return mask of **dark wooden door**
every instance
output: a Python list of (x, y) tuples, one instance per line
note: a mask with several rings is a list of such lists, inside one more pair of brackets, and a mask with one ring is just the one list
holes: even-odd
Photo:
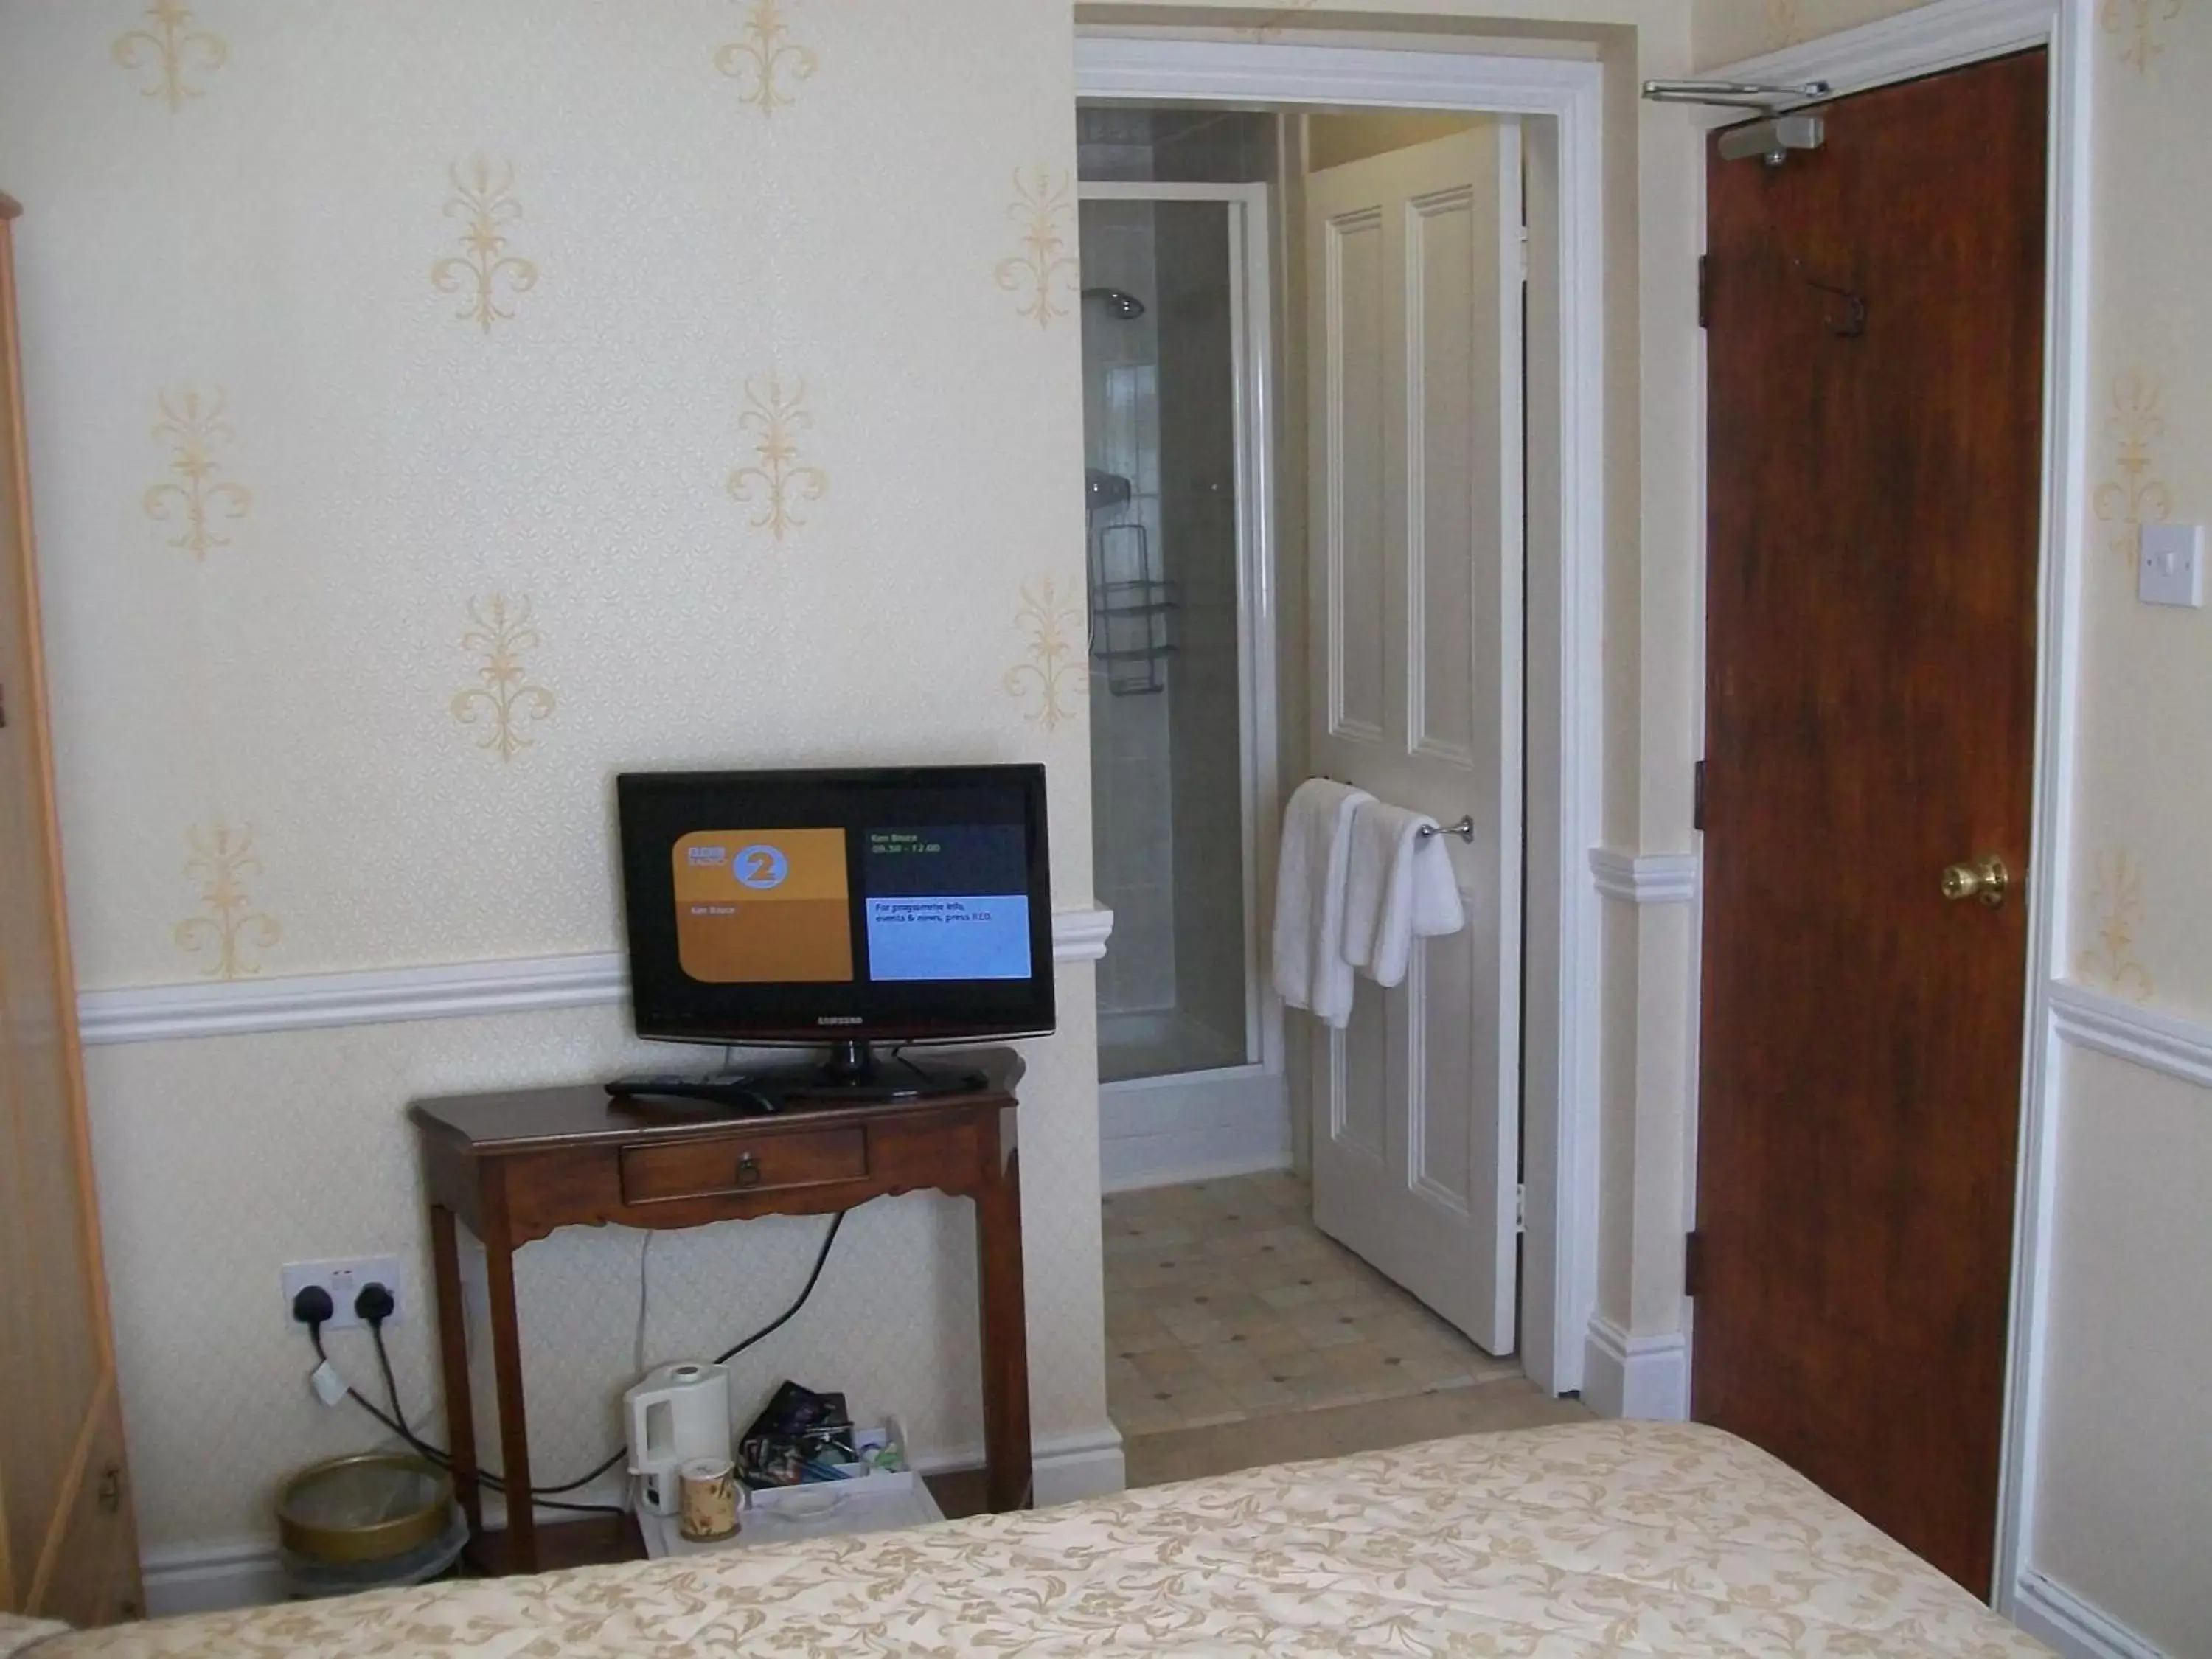
[[(2045, 237), (2046, 60), (2040, 51), (1838, 100), (1828, 110), (1826, 147), (1780, 167), (1710, 159), (1708, 714), (1693, 1413), (1772, 1450), (1978, 1595), (1990, 1592), (2007, 1345), (2026, 964), (2037, 628)], [(1944, 867), (1991, 852), (2004, 859), (2015, 886), (1999, 908), (1943, 896)]]

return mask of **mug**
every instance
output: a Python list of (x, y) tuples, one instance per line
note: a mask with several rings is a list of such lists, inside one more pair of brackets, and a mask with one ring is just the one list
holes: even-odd
[(680, 1529), (683, 1538), (695, 1542), (716, 1541), (732, 1537), (739, 1530), (738, 1514), (746, 1496), (736, 1480), (733, 1462), (726, 1457), (694, 1459), (681, 1464), (678, 1472), (681, 1489)]

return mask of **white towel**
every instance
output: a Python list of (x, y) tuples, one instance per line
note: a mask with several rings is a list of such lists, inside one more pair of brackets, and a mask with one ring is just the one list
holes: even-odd
[(1309, 779), (1299, 786), (1286, 806), (1279, 865), (1273, 947), (1273, 984), (1288, 1006), (1308, 1010), (1339, 1028), (1348, 1022), (1352, 1000), (1352, 969), (1342, 955), (1341, 935), (1350, 829), (1356, 809), (1374, 799), (1363, 791), (1325, 779)]
[(1437, 828), (1433, 817), (1371, 799), (1357, 807), (1351, 832), (1342, 925), (1342, 952), (1347, 963), (1384, 988), (1401, 984), (1409, 969), (1413, 939), (1450, 934), (1465, 926), (1465, 915), (1448, 851), (1437, 834), (1423, 838), (1421, 830)]

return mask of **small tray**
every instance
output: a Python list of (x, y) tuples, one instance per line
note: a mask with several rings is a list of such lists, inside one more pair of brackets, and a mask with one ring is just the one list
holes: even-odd
[[(655, 1559), (687, 1557), (729, 1549), (805, 1538), (885, 1531), (945, 1519), (921, 1476), (908, 1469), (882, 1470), (863, 1462), (839, 1466), (848, 1472), (847, 1480), (754, 1489), (750, 1507), (740, 1514), (740, 1530), (729, 1539), (696, 1541), (682, 1536), (679, 1516), (638, 1511), (636, 1516), (649, 1558)], [(854, 1438), (864, 1452), (892, 1452), (895, 1461), (904, 1462), (903, 1433), (895, 1417), (878, 1427), (860, 1431)]]
[(754, 1491), (750, 1507), (742, 1513), (738, 1534), (720, 1540), (692, 1540), (681, 1535), (680, 1517), (640, 1511), (637, 1517), (648, 1556), (655, 1559), (692, 1556), (731, 1549), (806, 1538), (891, 1530), (945, 1519), (921, 1476), (910, 1471), (876, 1472), (843, 1480)]

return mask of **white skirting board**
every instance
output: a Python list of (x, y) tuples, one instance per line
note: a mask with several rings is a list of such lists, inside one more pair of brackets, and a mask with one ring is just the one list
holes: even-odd
[[(157, 1618), (274, 1603), (284, 1599), (285, 1585), (275, 1544), (258, 1539), (205, 1545), (177, 1546), (147, 1551), (142, 1563), (149, 1616)], [(1109, 1425), (1099, 1430), (1037, 1439), (1033, 1452), (1035, 1499), (1039, 1507), (1118, 1492), (1127, 1485), (1121, 1434)], [(983, 1461), (981, 1449), (972, 1448), (915, 1460), (925, 1474), (980, 1468)]]
[(2067, 1659), (2168, 1659), (2166, 1653), (2069, 1589), (2031, 1568), (2022, 1571), (2016, 1583), (2012, 1616), (2019, 1626)]
[(1102, 1085), (1100, 1091), (1101, 1189), (1108, 1193), (1291, 1168), (1291, 1130), (1283, 1074), (1252, 1068), (1232, 1074), (1198, 1074)]
[(1647, 1336), (1632, 1335), (1601, 1314), (1592, 1319), (1586, 1341), (1582, 1395), (1584, 1404), (1600, 1417), (1668, 1421), (1686, 1420), (1688, 1409), (1688, 1352), (1686, 1336), (1681, 1332)]
[(275, 1603), (285, 1600), (285, 1584), (276, 1546), (261, 1539), (209, 1545), (185, 1545), (148, 1550), (141, 1559), (148, 1616), (155, 1619)]

